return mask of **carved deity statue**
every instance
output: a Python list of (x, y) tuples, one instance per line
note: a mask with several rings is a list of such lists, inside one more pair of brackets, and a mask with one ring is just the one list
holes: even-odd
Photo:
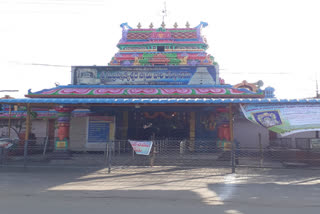
[(140, 65), (139, 59), (140, 58), (136, 57), (135, 56), (134, 65)]
[(180, 64), (181, 65), (187, 65), (187, 62), (188, 56), (186, 56), (182, 58)]

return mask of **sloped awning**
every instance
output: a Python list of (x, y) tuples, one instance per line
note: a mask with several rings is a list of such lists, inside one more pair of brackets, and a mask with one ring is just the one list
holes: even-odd
[(66, 86), (60, 86), (50, 89), (46, 89), (36, 92), (29, 91), (26, 97), (35, 98), (263, 98), (265, 93), (261, 90), (254, 92), (244, 88), (234, 88), (231, 86), (205, 86), (201, 85), (197, 86), (186, 85), (180, 86), (153, 85), (141, 86), (125, 85), (127, 86), (104, 86), (74, 85), (70, 85)]
[(218, 99), (212, 98), (31, 98), (24, 98), (20, 99), (6, 99), (0, 100), (0, 103), (5, 104), (26, 104), (31, 103), (38, 104), (226, 104), (230, 103), (239, 104), (315, 104), (320, 105), (320, 99), (277, 99), (273, 98), (267, 99), (268, 98), (256, 99), (252, 99), (248, 98), (244, 99), (240, 98), (231, 99), (217, 98)]

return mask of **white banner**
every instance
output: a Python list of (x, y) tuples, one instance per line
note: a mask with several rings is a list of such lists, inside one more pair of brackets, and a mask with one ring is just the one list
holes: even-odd
[(249, 120), (283, 136), (289, 135), (295, 133), (309, 131), (315, 131), (320, 130), (320, 104), (243, 104), (241, 108), (246, 118)]

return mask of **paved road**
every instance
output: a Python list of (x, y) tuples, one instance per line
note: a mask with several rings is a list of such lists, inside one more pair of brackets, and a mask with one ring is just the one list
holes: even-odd
[(128, 169), (116, 170), (107, 175), (105, 170), (62, 169), (32, 168), (25, 170), (18, 168), (0, 168), (0, 214), (7, 214), (33, 214), (42, 213), (51, 214), (64, 213), (69, 214), (120, 213), (224, 213), (228, 214), (299, 213), (319, 213), (320, 203), (320, 171), (296, 169), (286, 170), (273, 170), (269, 169), (263, 170), (238, 170), (237, 174), (229, 174), (230, 169), (191, 169), (167, 168), (153, 167), (155, 168)]

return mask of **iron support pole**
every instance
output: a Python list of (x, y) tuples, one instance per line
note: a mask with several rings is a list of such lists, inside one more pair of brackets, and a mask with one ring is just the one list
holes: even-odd
[(9, 111), (8, 126), (8, 136), (10, 140), (11, 137), (11, 105), (9, 105)]
[(230, 102), (229, 107), (229, 123), (230, 133), (231, 149), (231, 161), (232, 173), (235, 173), (235, 149), (234, 142), (233, 125), (233, 118), (232, 105)]
[(30, 103), (27, 104), (27, 108), (26, 125), (25, 135), (24, 148), (24, 167), (26, 167), (27, 163), (28, 147), (29, 138), (30, 126)]
[(112, 153), (110, 146), (110, 140), (108, 143), (108, 174), (112, 173), (111, 172), (111, 153), (112, 155), (111, 151)]

